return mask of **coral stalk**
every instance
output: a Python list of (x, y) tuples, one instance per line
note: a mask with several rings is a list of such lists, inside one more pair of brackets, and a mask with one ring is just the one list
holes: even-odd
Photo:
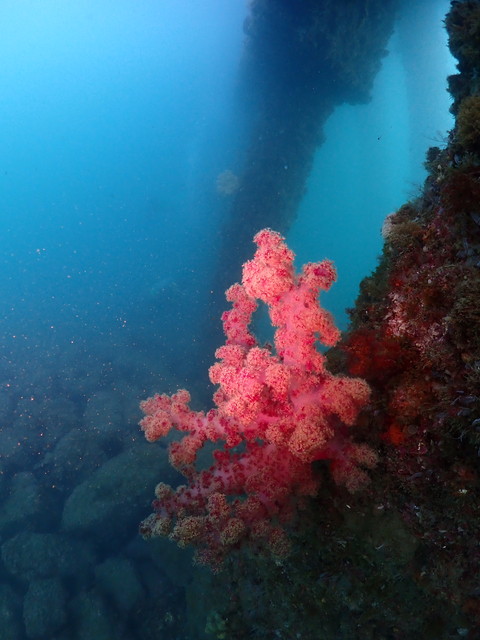
[[(225, 294), (233, 307), (222, 315), (226, 343), (216, 351), (217, 362), (209, 369), (210, 381), (219, 386), (214, 395), (215, 408), (206, 413), (190, 410), (188, 391), (181, 390), (172, 396), (156, 395), (140, 404), (145, 415), (140, 424), (148, 441), (154, 441), (165, 436), (174, 428), (187, 435), (170, 445), (170, 463), (187, 478), (187, 483), (174, 490), (163, 483), (157, 486), (153, 514), (141, 524), (143, 536), (167, 535), (181, 546), (195, 545), (197, 559), (217, 568), (230, 550), (242, 543), (268, 547), (275, 556), (287, 554), (289, 543), (282, 526), (297, 512), (302, 496), (316, 495), (319, 479), (310, 465), (315, 460), (328, 460), (334, 480), (353, 492), (369, 482), (363, 467), (372, 468), (377, 458), (368, 446), (351, 442), (348, 427), (353, 425), (360, 410), (368, 402), (370, 389), (363, 379), (334, 375), (325, 368), (325, 357), (317, 348), (318, 343), (333, 347), (340, 335), (331, 315), (319, 306), (318, 293), (329, 289), (336, 276), (333, 264), (329, 260), (305, 265), (298, 276), (293, 269), (294, 255), (278, 233), (265, 228), (253, 238), (258, 247), (253, 259), (244, 264), (242, 283), (233, 285)], [(267, 305), (272, 325), (275, 329), (274, 348), (260, 346), (249, 328), (258, 300)], [(208, 441), (215, 444), (213, 465), (207, 470), (196, 470), (197, 453)]]

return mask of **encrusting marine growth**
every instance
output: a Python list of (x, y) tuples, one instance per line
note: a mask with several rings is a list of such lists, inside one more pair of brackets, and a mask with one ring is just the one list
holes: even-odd
[[(298, 276), (293, 267), (294, 255), (278, 233), (265, 228), (254, 237), (258, 247), (254, 258), (243, 265), (242, 284), (234, 284), (225, 294), (233, 307), (222, 315), (226, 343), (216, 351), (217, 362), (209, 369), (210, 381), (220, 386), (214, 395), (215, 408), (206, 413), (189, 409), (190, 394), (183, 389), (171, 396), (156, 395), (140, 404), (145, 416), (140, 423), (148, 441), (154, 441), (165, 436), (174, 428), (187, 433), (180, 441), (170, 444), (170, 463), (186, 477), (187, 484), (174, 489), (161, 482), (157, 487), (153, 513), (140, 525), (143, 537), (167, 535), (181, 546), (193, 545), (196, 549), (196, 560), (217, 570), (228, 552), (242, 543), (268, 549), (277, 558), (288, 554), (289, 542), (282, 525), (290, 521), (302, 504), (302, 496), (316, 495), (319, 480), (310, 463), (319, 460), (328, 460), (334, 481), (354, 492), (370, 481), (365, 469), (376, 465), (376, 455), (370, 447), (351, 440), (348, 427), (353, 425), (359, 412), (369, 400), (370, 390), (365, 380), (332, 374), (325, 367), (325, 357), (317, 348), (317, 341), (330, 348), (341, 337), (330, 314), (320, 307), (318, 297), (320, 291), (329, 289), (336, 276), (333, 264), (329, 260), (305, 265)], [(260, 346), (248, 327), (258, 302), (266, 303), (274, 330), (274, 348)], [(216, 443), (213, 466), (206, 470), (196, 470), (197, 454), (207, 441)]]

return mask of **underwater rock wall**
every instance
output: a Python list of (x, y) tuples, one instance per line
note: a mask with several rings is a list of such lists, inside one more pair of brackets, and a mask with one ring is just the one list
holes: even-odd
[(477, 541), (480, 534), (478, 469), (480, 414), (480, 214), (480, 102), (478, 76), (480, 69), (480, 2), (454, 2), (446, 20), (451, 51), (458, 60), (459, 73), (448, 78), (456, 121), (445, 148), (430, 148), (425, 165), (430, 173), (420, 196), (386, 219), (383, 231), (385, 239), (384, 252), (377, 271), (362, 283), (361, 293), (352, 315), (352, 329), (345, 343), (350, 370), (364, 376), (374, 388), (374, 399), (366, 420), (385, 442), (386, 479), (382, 479), (385, 494), (419, 544), (416, 561), (417, 581), (425, 591), (443, 600), (466, 619), (466, 628), (479, 630), (480, 626), (480, 601), (477, 582), (480, 564)]

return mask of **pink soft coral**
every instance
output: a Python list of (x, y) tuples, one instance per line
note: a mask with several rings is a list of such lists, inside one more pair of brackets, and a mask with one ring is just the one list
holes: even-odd
[[(209, 369), (210, 380), (219, 387), (214, 396), (216, 407), (207, 413), (192, 411), (189, 407), (190, 394), (183, 389), (172, 396), (156, 395), (140, 405), (146, 415), (140, 423), (148, 441), (166, 436), (172, 427), (187, 433), (183, 439), (170, 445), (170, 461), (186, 478), (188, 483), (174, 490), (163, 483), (157, 486), (153, 514), (141, 524), (143, 536), (168, 535), (182, 546), (193, 544), (197, 549), (197, 560), (218, 567), (228, 551), (243, 541), (268, 546), (274, 555), (282, 556), (288, 551), (288, 542), (281, 525), (289, 521), (299, 505), (299, 496), (315, 495), (319, 482), (310, 463), (322, 459), (329, 460), (334, 480), (353, 492), (368, 482), (368, 476), (360, 467), (373, 468), (377, 457), (367, 445), (352, 443), (347, 431), (369, 398), (369, 387), (363, 379), (335, 376), (326, 370), (324, 357), (317, 347), (317, 341), (332, 347), (340, 337), (331, 315), (319, 306), (318, 298), (320, 290), (328, 290), (335, 278), (334, 264), (326, 260), (305, 265), (300, 275), (295, 274), (293, 264), (294, 256), (278, 233), (266, 228), (254, 237), (258, 247), (254, 258), (243, 266), (242, 284), (235, 284), (225, 293), (233, 308), (222, 316), (227, 343), (216, 351), (218, 362)], [(259, 346), (248, 327), (258, 299), (266, 304), (275, 330), (275, 350)], [(198, 452), (207, 441), (217, 442), (217, 449), (213, 452), (214, 463), (209, 470), (198, 471), (195, 466)]]

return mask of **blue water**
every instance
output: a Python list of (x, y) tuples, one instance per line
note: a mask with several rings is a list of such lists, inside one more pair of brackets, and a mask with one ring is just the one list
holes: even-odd
[[(12, 640), (34, 637), (77, 638), (153, 638), (132, 613), (141, 606), (152, 615), (152, 598), (163, 611), (160, 628), (167, 638), (182, 637), (180, 615), (189, 568), (179, 555), (173, 568), (157, 563), (158, 579), (136, 534), (136, 524), (146, 513), (163, 462), (147, 459), (153, 472), (138, 491), (137, 507), (122, 503), (117, 511), (119, 539), (108, 545), (93, 524), (65, 524), (65, 505), (75, 490), (103, 469), (120, 454), (145, 451), (137, 428), (139, 400), (155, 390), (168, 392), (185, 383), (182, 374), (186, 364), (197, 373), (192, 394), (201, 400), (213, 353), (197, 364), (190, 362), (189, 345), (201, 343), (203, 319), (212, 313), (209, 303), (219, 239), (229, 200), (216, 189), (217, 176), (226, 170), (236, 170), (241, 156), (244, 116), (239, 105), (237, 81), (243, 42), (242, 24), (249, 6), (244, 0), (142, 0), (138, 3), (127, 0), (1, 0), (0, 15), (0, 225), (0, 545), (27, 531), (30, 537), (4, 548), (0, 576), (0, 604), (12, 614), (0, 620)], [(329, 257), (338, 265), (339, 281), (324, 300), (344, 329), (347, 323), (345, 308), (353, 304), (360, 280), (373, 269), (381, 247), (380, 229), (385, 216), (417, 193), (425, 174), (421, 166), (426, 148), (441, 143), (451, 125), (445, 76), (454, 71), (441, 21), (449, 3), (443, 0), (410, 9), (401, 16), (367, 105), (341, 105), (327, 122), (324, 145), (317, 152), (305, 196), (288, 237), (300, 263)], [(71, 567), (57, 578), (58, 566), (18, 572), (18, 548), (32, 548), (33, 564), (42, 564), (41, 547), (79, 540), (85, 546), (66, 555), (83, 557), (84, 574)], [(44, 605), (50, 593), (57, 593), (57, 611), (49, 618)], [(127, 605), (115, 589), (116, 579), (130, 586)], [(91, 607), (98, 613), (95, 635), (86, 611)]]
[[(1, 47), (2, 71), (0, 192), (2, 196), (0, 247), (3, 276), (1, 298), (8, 347), (19, 333), (28, 341), (34, 335), (55, 333), (65, 346), (91, 331), (120, 340), (127, 333), (141, 332), (142, 309), (156, 303), (163, 287), (188, 288), (191, 271), (207, 273), (211, 257), (205, 244), (217, 222), (215, 178), (229, 164), (231, 119), (235, 72), (241, 50), (244, 3), (234, 1), (226, 13), (223, 2), (180, 2), (174, 4), (146, 2), (139, 11), (131, 2), (76, 3), (2, 2), (0, 17), (10, 27)], [(163, 313), (163, 325), (180, 322)]]

